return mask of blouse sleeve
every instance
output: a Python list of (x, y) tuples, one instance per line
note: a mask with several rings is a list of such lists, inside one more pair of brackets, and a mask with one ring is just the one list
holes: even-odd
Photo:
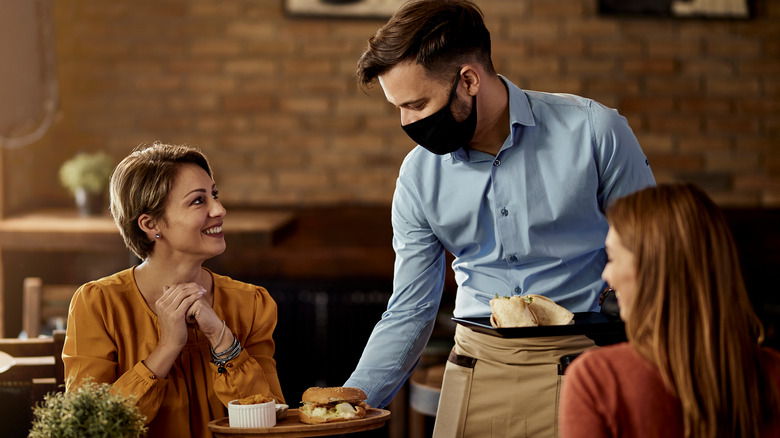
[(272, 336), (277, 323), (277, 305), (263, 287), (257, 287), (254, 296), (254, 306), (244, 306), (240, 309), (236, 309), (235, 315), (225, 315), (226, 322), (240, 342), (243, 349), (239, 356), (226, 364), (226, 373), (218, 373), (216, 364), (210, 363), (216, 380), (214, 384), (215, 392), (225, 406), (232, 400), (256, 394), (265, 394), (274, 397), (277, 403), (285, 403), (278, 377), (274, 357), (275, 345)]
[(113, 384), (112, 390), (126, 396), (135, 397), (137, 406), (146, 419), (147, 424), (155, 417), (162, 401), (167, 380), (156, 377), (140, 362), (119, 376), (118, 347), (110, 332), (109, 323), (113, 318), (113, 311), (104, 297), (104, 293), (96, 283), (87, 283), (75, 293), (70, 305), (68, 323), (63, 351), (63, 358), (66, 383), (66, 391), (72, 391), (88, 377), (92, 377), (95, 382)]
[(609, 426), (603, 411), (602, 399), (599, 393), (599, 388), (593, 362), (586, 352), (567, 367), (563, 383), (559, 411), (559, 429), (561, 438), (590, 438), (611, 437)]

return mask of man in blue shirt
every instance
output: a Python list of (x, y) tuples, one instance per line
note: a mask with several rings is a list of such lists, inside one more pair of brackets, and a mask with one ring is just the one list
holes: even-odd
[[(365, 88), (378, 80), (388, 101), (399, 109), (402, 128), (418, 145), (402, 163), (392, 204), (393, 244), (396, 256), (393, 293), (387, 309), (373, 331), (358, 366), (345, 385), (363, 388), (371, 406), (386, 406), (410, 374), (430, 337), (442, 294), (446, 270), (445, 250), (455, 255), (452, 267), (458, 287), (454, 315), (461, 318), (490, 317), (489, 299), (498, 296), (542, 294), (573, 312), (599, 311), (598, 296), (605, 285), (600, 276), (606, 260), (604, 241), (608, 228), (603, 212), (611, 200), (655, 183), (649, 164), (625, 119), (614, 110), (579, 96), (523, 91), (495, 72), (491, 59), (490, 36), (478, 7), (466, 0), (424, 0), (405, 4), (371, 39), (358, 64), (358, 80)], [(558, 376), (557, 368), (561, 355), (576, 354), (595, 345), (584, 336), (507, 339), (481, 334), (459, 325), (445, 373), (434, 436), (457, 436), (499, 436), (556, 436)]]

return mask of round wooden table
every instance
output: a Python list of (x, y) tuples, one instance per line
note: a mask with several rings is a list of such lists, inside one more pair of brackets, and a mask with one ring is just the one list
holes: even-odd
[(230, 427), (228, 417), (211, 421), (207, 426), (215, 438), (257, 437), (262, 438), (299, 438), (329, 436), (339, 435), (376, 429), (381, 427), (390, 419), (391, 413), (386, 410), (369, 408), (365, 418), (346, 421), (316, 424), (307, 424), (300, 421), (297, 409), (289, 409), (287, 417), (278, 421), (276, 426), (268, 428), (242, 428)]

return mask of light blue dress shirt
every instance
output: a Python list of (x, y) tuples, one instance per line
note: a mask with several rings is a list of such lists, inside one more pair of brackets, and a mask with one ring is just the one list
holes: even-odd
[(606, 261), (604, 242), (608, 228), (604, 212), (610, 201), (655, 183), (650, 166), (625, 118), (597, 102), (577, 96), (524, 91), (503, 78), (509, 93), (511, 132), (496, 156), (464, 148), (448, 155), (436, 155), (418, 146), (407, 155), (400, 170), (392, 206), (393, 246), (396, 254), (393, 291), (387, 308), (372, 333), (358, 365), (344, 386), (360, 387), (367, 393), (370, 406), (386, 406), (411, 372), (431, 334), (441, 298), (446, 270), (445, 249), (454, 255), (452, 266), (458, 286), (454, 312), (455, 317), (485, 317), (491, 315), (489, 300), (497, 296), (541, 294), (574, 312), (598, 311), (598, 295), (605, 285), (600, 276)]

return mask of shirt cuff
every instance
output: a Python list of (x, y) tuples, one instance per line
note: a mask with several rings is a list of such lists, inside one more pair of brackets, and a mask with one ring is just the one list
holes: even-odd
[(167, 379), (158, 377), (142, 362), (137, 363), (134, 369), (135, 372), (141, 379), (143, 381), (151, 387), (157, 385), (164, 385), (167, 381)]

